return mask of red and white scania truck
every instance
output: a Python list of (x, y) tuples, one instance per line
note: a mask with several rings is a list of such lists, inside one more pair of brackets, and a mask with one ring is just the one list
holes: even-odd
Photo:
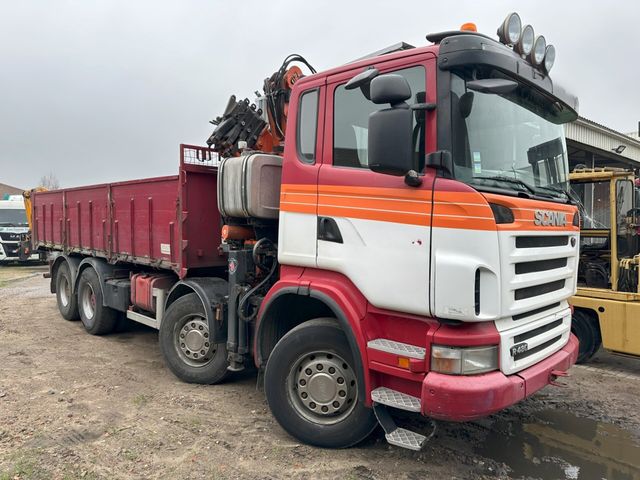
[[(51, 289), (64, 319), (80, 319), (89, 334), (108, 334), (122, 316), (158, 329), (160, 349), (168, 367), (183, 381), (214, 384), (251, 363), (264, 372), (264, 387), (269, 406), (282, 427), (299, 440), (323, 447), (347, 447), (365, 439), (379, 423), (391, 444), (420, 449), (426, 437), (397, 426), (389, 409), (401, 409), (444, 420), (463, 421), (485, 416), (516, 403), (562, 376), (576, 360), (578, 342), (570, 333), (571, 310), (566, 300), (576, 292), (579, 216), (567, 193), (568, 164), (562, 124), (577, 118), (577, 99), (554, 84), (549, 75), (556, 51), (512, 13), (499, 29), (499, 42), (470, 27), (426, 36), (431, 45), (416, 48), (403, 43), (340, 67), (317, 73), (299, 56), (290, 56), (266, 82), (256, 104), (232, 97), (208, 142), (210, 148), (181, 145), (179, 175), (32, 193), (32, 238), (36, 249), (50, 252)], [(306, 64), (313, 74), (305, 76), (295, 62)]]

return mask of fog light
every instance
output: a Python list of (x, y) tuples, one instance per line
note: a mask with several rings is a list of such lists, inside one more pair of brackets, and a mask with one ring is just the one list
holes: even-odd
[(515, 45), (520, 38), (522, 25), (521, 20), (518, 14), (514, 12), (514, 13), (509, 14), (503, 23), (499, 28), (497, 32), (501, 43), (508, 45)]
[(484, 373), (498, 369), (498, 346), (470, 347), (469, 348), (434, 345), (431, 350), (431, 370), (440, 373), (456, 375), (467, 375)]
[(545, 58), (544, 63), (544, 69), (546, 72), (548, 74), (553, 66), (555, 61), (556, 52), (555, 51), (555, 47), (552, 45), (548, 45), (546, 48)]
[(515, 50), (522, 55), (527, 56), (531, 53), (534, 44), (535, 34), (532, 25), (527, 25), (523, 28), (521, 36), (518, 42), (515, 47)]
[(546, 51), (546, 39), (541, 35), (535, 38), (533, 49), (530, 58), (531, 63), (537, 66), (541, 66), (544, 60)]

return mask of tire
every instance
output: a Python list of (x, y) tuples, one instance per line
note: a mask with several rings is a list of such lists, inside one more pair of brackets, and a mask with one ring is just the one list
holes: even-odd
[(378, 424), (373, 411), (358, 401), (358, 373), (354, 369), (353, 355), (345, 335), (334, 319), (323, 318), (308, 321), (292, 329), (277, 343), (268, 360), (265, 373), (265, 391), (268, 404), (276, 420), (289, 434), (307, 444), (328, 448), (344, 448), (352, 446), (367, 438)]
[(56, 299), (59, 311), (63, 318), (70, 321), (75, 321), (79, 319), (77, 299), (76, 293), (72, 291), (72, 281), (69, 266), (65, 260), (57, 269), (55, 281), (56, 291)]
[(101, 285), (97, 274), (93, 268), (86, 268), (82, 273), (79, 280), (77, 300), (81, 320), (86, 331), (93, 335), (104, 335), (113, 332), (120, 316), (117, 311), (103, 305), (103, 298)]
[(597, 318), (581, 309), (575, 309), (572, 318), (571, 332), (579, 339), (579, 350), (577, 363), (584, 363), (590, 360), (600, 348), (601, 342), (601, 335)]
[(226, 343), (215, 344), (207, 342), (209, 335), (209, 328), (206, 320), (204, 308), (198, 294), (192, 293), (181, 297), (169, 306), (160, 326), (159, 337), (160, 350), (169, 369), (181, 380), (188, 383), (207, 384), (215, 384), (224, 380), (229, 373), (228, 368)]

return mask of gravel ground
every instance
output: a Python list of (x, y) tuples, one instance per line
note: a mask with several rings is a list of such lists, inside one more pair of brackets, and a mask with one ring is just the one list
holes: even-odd
[(0, 271), (0, 479), (113, 478), (328, 478), (363, 479), (518, 478), (613, 479), (640, 478), (640, 413), (637, 408), (640, 391), (640, 361), (601, 353), (591, 364), (574, 368), (567, 388), (548, 388), (500, 414), (475, 422), (456, 424), (402, 416), (398, 421), (432, 436), (424, 451), (416, 453), (387, 445), (380, 430), (356, 448), (345, 450), (324, 450), (303, 445), (286, 434), (272, 418), (253, 371), (237, 375), (221, 386), (198, 386), (181, 383), (163, 366), (155, 331), (133, 325), (124, 332), (97, 338), (85, 333), (80, 323), (64, 321), (57, 311), (55, 297), (49, 293), (49, 281), (41, 277), (45, 267), (1, 266)]

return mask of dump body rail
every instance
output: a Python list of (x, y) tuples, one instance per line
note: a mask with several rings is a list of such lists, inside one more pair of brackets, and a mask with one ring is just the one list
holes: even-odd
[(217, 206), (217, 155), (207, 148), (187, 145), (180, 145), (180, 170), (178, 175), (96, 185), (42, 192), (31, 191), (33, 227), (32, 236), (34, 248), (100, 257), (112, 262), (125, 262), (172, 270), (184, 278), (190, 269), (225, 266), (226, 261), (219, 253), (221, 219)]

